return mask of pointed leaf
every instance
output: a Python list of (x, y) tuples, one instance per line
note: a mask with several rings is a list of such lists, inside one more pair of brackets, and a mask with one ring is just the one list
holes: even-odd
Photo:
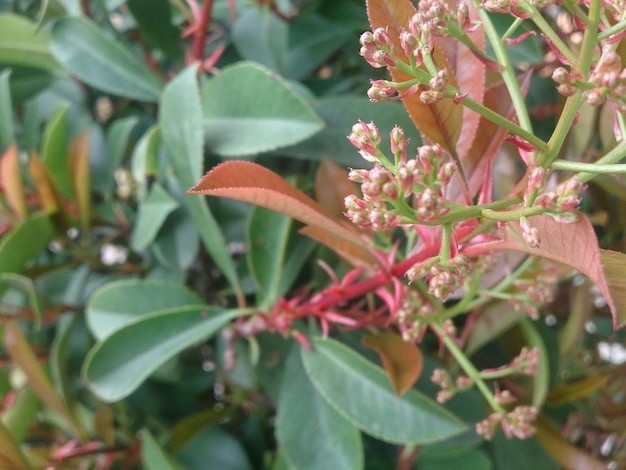
[(439, 441), (463, 432), (467, 427), (453, 415), (438, 404), (415, 390), (411, 390), (401, 399), (396, 396), (384, 371), (366, 360), (361, 356), (337, 341), (330, 339), (312, 338), (313, 349), (309, 351), (302, 349), (303, 361), (309, 378), (321, 394), (333, 408), (360, 429), (376, 438), (389, 442), (400, 444), (414, 443), (424, 444)]
[[(452, 154), (456, 156), (456, 144), (458, 140), (461, 128), (463, 115), (462, 107), (455, 104), (448, 98), (429, 105), (421, 102), (418, 93), (404, 99), (403, 103), (416, 126), (427, 141), (438, 143)], [(392, 42), (394, 55), (404, 62), (409, 63), (400, 44), (399, 38), (401, 30), (407, 28), (409, 20), (416, 12), (415, 8), (409, 0), (367, 0), (368, 19), (373, 30), (379, 27), (387, 28)], [(434, 49), (434, 60), (439, 67), (447, 69), (451, 85), (456, 86), (455, 74), (437, 44)], [(390, 73), (393, 80), (399, 82), (410, 80), (410, 76), (396, 68), (390, 67)]]
[(120, 328), (135, 321), (140, 317), (146, 314), (163, 310), (168, 310), (178, 307), (202, 304), (202, 300), (199, 296), (183, 286), (152, 280), (125, 280), (108, 283), (97, 290), (90, 299), (86, 307), (86, 320), (92, 334), (100, 341), (104, 338)]
[(502, 241), (488, 244), (483, 247), (489, 250), (516, 250), (543, 257), (568, 265), (584, 274), (594, 282), (606, 300), (613, 316), (613, 323), (616, 328), (626, 325), (626, 311), (621, 303), (619, 309), (611, 294), (607, 280), (610, 279), (617, 295), (625, 293), (620, 287), (620, 277), (623, 278), (623, 270), (620, 275), (617, 266), (623, 265), (622, 259), (626, 259), (626, 255), (617, 256), (606, 254), (606, 260), (608, 269), (611, 274), (609, 279), (605, 273), (596, 235), (592, 226), (584, 214), (579, 214), (579, 220), (574, 223), (561, 223), (549, 216), (543, 215), (534, 216), (529, 218), (529, 223), (538, 230), (540, 241), (540, 248), (530, 248), (523, 240), (519, 222), (509, 222), (502, 233)]
[(300, 229), (298, 232), (328, 247), (340, 256), (352, 266), (366, 268), (371, 268), (376, 265), (377, 260), (371, 252), (364, 248), (346, 240), (320, 226), (309, 225)]
[[(182, 187), (188, 188), (200, 179), (202, 173), (203, 155), (202, 132), (202, 113), (196, 76), (197, 64), (186, 69), (168, 84), (162, 96), (159, 117), (160, 134), (168, 153), (169, 161)], [(226, 247), (226, 242), (219, 226), (203, 198), (187, 196), (184, 200), (195, 223), (206, 248), (234, 290), (240, 292), (239, 283), (233, 262)]]
[(308, 196), (292, 186), (277, 174), (255, 163), (240, 161), (231, 161), (219, 165), (208, 173), (193, 187), (188, 192), (192, 194), (201, 194), (225, 197), (247, 202), (285, 214), (306, 224), (317, 226), (358, 246), (363, 246), (356, 229), (351, 228), (336, 221), (324, 211), (322, 207)]
[(131, 246), (133, 250), (140, 251), (144, 249), (153, 242), (166, 219), (168, 215), (178, 207), (178, 201), (171, 196), (160, 184), (154, 183), (146, 200), (140, 204), (137, 219), (133, 229), (131, 240)]
[(381, 333), (367, 335), (362, 338), (362, 344), (378, 353), (392, 385), (397, 396), (400, 397), (412, 388), (421, 375), (423, 364), (423, 357), (421, 351), (415, 344), (404, 341), (401, 336), (393, 333)]
[(314, 112), (307, 103), (298, 96), (278, 77), (267, 69), (252, 63), (239, 63), (225, 69), (207, 83), (202, 92), (205, 136), (208, 147), (219, 155), (229, 157), (252, 155), (297, 143), (315, 134), (324, 127), (324, 123)]
[(88, 129), (77, 136), (71, 144), (68, 150), (68, 160), (69, 172), (76, 203), (78, 207), (80, 227), (86, 232), (89, 228), (91, 216), (91, 194), (90, 173), (89, 158), (90, 144), (90, 134)]
[(0, 266), (3, 272), (16, 273), (21, 272), (29, 261), (46, 248), (56, 235), (56, 232), (49, 215), (41, 214), (30, 216), (11, 230), (0, 239)]
[(47, 168), (37, 153), (33, 151), (30, 157), (28, 168), (36, 187), (40, 199), (40, 203), (46, 213), (55, 213), (61, 206), (61, 199), (59, 193)]
[(52, 55), (50, 48), (50, 33), (44, 29), (38, 29), (36, 25), (24, 17), (12, 14), (0, 14), (0, 63), (4, 64), (24, 66), (52, 71), (59, 69), (59, 65)]
[(326, 470), (331, 461), (333, 470), (349, 470), (363, 468), (363, 451), (360, 433), (357, 428), (338, 413), (322, 398), (307, 376), (298, 350), (294, 348), (287, 359), (286, 366), (283, 376), (276, 419), (276, 435), (281, 453), (288, 462), (291, 469)]
[(17, 148), (14, 143), (4, 153), (0, 162), (0, 189), (4, 195), (9, 206), (15, 215), (23, 219), (27, 216), (27, 209), (25, 196), (23, 179), (21, 173)]
[(92, 22), (84, 18), (66, 17), (56, 22), (53, 29), (51, 46), (55, 57), (64, 67), (71, 74), (82, 81), (98, 89), (114, 94), (143, 101), (156, 102), (159, 98), (162, 85), (159, 78), (117, 41), (113, 40)]
[(141, 454), (142, 468), (149, 470), (182, 470), (183, 466), (179, 464), (161, 448), (147, 429), (142, 429), (139, 434), (141, 439)]
[(41, 157), (47, 168), (53, 181), (58, 189), (67, 196), (73, 195), (72, 187), (68, 170), (68, 159), (67, 150), (68, 144), (67, 121), (67, 111), (69, 107), (66, 103), (52, 116), (45, 128), (42, 143), (42, 153)]
[(83, 366), (83, 375), (91, 390), (101, 399), (106, 402), (117, 401), (129, 395), (160, 366), (185, 349), (207, 339), (233, 319), (242, 313), (242, 311), (214, 310), (206, 306), (190, 306), (175, 308), (146, 315), (131, 323), (115, 331), (91, 349)]

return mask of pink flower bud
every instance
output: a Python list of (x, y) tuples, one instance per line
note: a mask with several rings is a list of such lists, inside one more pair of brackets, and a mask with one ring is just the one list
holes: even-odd
[(520, 225), (522, 229), (522, 236), (527, 245), (531, 248), (538, 248), (540, 244), (540, 237), (537, 228), (530, 225), (526, 217), (522, 217), (520, 220)]

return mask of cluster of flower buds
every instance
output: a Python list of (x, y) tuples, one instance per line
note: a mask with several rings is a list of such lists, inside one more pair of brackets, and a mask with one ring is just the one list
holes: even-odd
[(525, 279), (519, 279), (514, 282), (515, 287), (520, 291), (521, 295), (514, 298), (509, 301), (515, 310), (519, 311), (523, 310), (533, 319), (537, 319), (538, 315), (539, 309), (553, 301), (555, 296), (556, 284), (558, 279), (555, 275), (549, 274), (539, 274), (533, 280)]
[(578, 216), (575, 210), (581, 202), (581, 196), (587, 186), (573, 179), (560, 185), (552, 191), (540, 195), (536, 200), (538, 204), (549, 210), (548, 214), (563, 223), (569, 223), (578, 221)]
[(431, 377), (431, 381), (440, 387), (436, 397), (437, 402), (444, 403), (451, 399), (456, 393), (468, 389), (473, 384), (472, 380), (466, 376), (459, 376), (454, 382), (448, 372), (442, 369), (435, 369)]
[(417, 263), (407, 270), (406, 275), (410, 282), (414, 282), (417, 279), (425, 278), (428, 284), (428, 293), (441, 300), (444, 300), (462, 286), (472, 268), (472, 264), (470, 260), (466, 255), (458, 254), (444, 263), (433, 260), (423, 263)]
[(476, 433), (482, 436), (489, 441), (494, 435), (499, 425), (507, 438), (515, 437), (521, 439), (525, 439), (533, 436), (535, 431), (532, 424), (536, 418), (538, 410), (533, 406), (517, 406), (510, 413), (498, 412), (492, 413), (490, 416), (476, 425)]
[(433, 305), (418, 292), (420, 291), (405, 285), (402, 300), (400, 306), (394, 313), (394, 320), (404, 341), (411, 342), (420, 342), (423, 336), (429, 323), (437, 311)]
[(626, 12), (626, 0), (612, 0), (610, 1), (603, 2), (603, 4), (606, 8), (607, 12), (611, 13), (615, 21), (617, 22), (623, 19)]
[(393, 67), (398, 64), (393, 55), (391, 39), (386, 28), (377, 28), (372, 32), (368, 31), (363, 33), (360, 38), (361, 49), (359, 53), (373, 68)]
[(349, 174), (349, 179), (360, 184), (363, 198), (352, 195), (345, 198), (346, 216), (354, 223), (364, 228), (370, 228), (377, 231), (393, 228), (400, 223), (400, 218), (395, 212), (394, 207), (412, 195), (416, 221), (432, 221), (440, 217), (448, 211), (442, 189), (450, 182), (455, 170), (455, 164), (450, 162), (446, 153), (438, 144), (418, 147), (417, 158), (407, 159), (407, 141), (402, 130), (397, 126), (390, 132), (391, 150), (394, 156), (395, 167), (390, 169), (383, 165), (382, 160), (387, 161), (379, 146), (381, 140), (379, 130), (373, 123), (367, 124), (361, 121), (353, 126), (352, 132), (348, 139), (357, 148), (364, 159), (375, 164), (371, 170), (362, 169), (352, 170)]
[(428, 89), (420, 93), (420, 101), (426, 104), (430, 104), (440, 100), (444, 98), (447, 85), (448, 85), (448, 75), (446, 69), (440, 69), (430, 80)]
[(538, 348), (531, 348), (523, 347), (520, 352), (510, 363), (508, 367), (510, 368), (512, 372), (524, 375), (533, 376), (537, 375), (538, 363), (539, 365), (540, 352)]
[(622, 62), (620, 56), (610, 48), (604, 48), (602, 54), (586, 83), (581, 73), (575, 72), (569, 72), (563, 67), (556, 68), (551, 76), (558, 85), (557, 89), (563, 96), (572, 96), (580, 88), (584, 89), (583, 96), (590, 105), (597, 106), (604, 104), (608, 98), (620, 111), (626, 111), (626, 69), (622, 69)]

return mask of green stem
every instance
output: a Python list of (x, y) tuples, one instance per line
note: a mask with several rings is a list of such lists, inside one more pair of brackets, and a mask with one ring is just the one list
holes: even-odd
[(598, 41), (602, 41), (608, 38), (613, 35), (618, 34), (626, 30), (626, 19), (621, 21), (599, 33), (597, 37)]
[[(549, 150), (545, 154), (540, 164), (545, 167), (549, 165), (556, 160), (559, 154), (567, 136), (572, 127), (574, 120), (582, 102), (582, 93), (580, 90), (572, 96), (567, 98), (564, 108), (558, 121), (552, 136), (548, 142)], [(589, 74), (595, 47), (597, 43), (598, 30), (598, 26), (601, 8), (601, 0), (591, 0), (589, 11), (589, 19), (590, 23), (585, 31), (579, 59), (575, 67), (576, 70), (583, 74), (586, 82)]]
[(442, 240), (439, 253), (440, 261), (443, 265), (446, 265), (449, 259), (450, 255), (451, 240), (452, 230), (452, 223), (447, 223), (442, 225)]
[(626, 173), (626, 164), (607, 164), (605, 165), (593, 163), (586, 163), (563, 160), (557, 160), (552, 163), (552, 169), (558, 170), (571, 171), (581, 173), (606, 174)]
[(477, 387), (492, 409), (497, 412), (504, 412), (505, 410), (496, 401), (494, 396), (481, 377), (479, 372), (451, 337), (448, 336), (440, 325), (432, 324), (432, 328), (437, 332), (446, 347), (450, 352), (467, 375)]
[(523, 22), (524, 20), (521, 18), (516, 18), (515, 20), (507, 30), (502, 36), (502, 40), (505, 40), (509, 38), (519, 27)]
[[(603, 166), (606, 165), (611, 165), (621, 160), (626, 157), (626, 141), (621, 141), (620, 143), (595, 163), (594, 166), (599, 165)], [(572, 178), (576, 180), (583, 183), (588, 181), (596, 175), (589, 173), (580, 173)]]
[(573, 52), (569, 48), (560, 38), (557, 34), (534, 5), (531, 6), (532, 14), (530, 18), (540, 30), (557, 49), (562, 56), (571, 64), (575, 64), (577, 58)]
[(502, 221), (516, 221), (523, 217), (529, 217), (534, 215), (538, 215), (546, 211), (545, 207), (539, 206), (533, 206), (531, 207), (522, 207), (514, 210), (506, 211), (496, 211), (489, 209), (484, 209), (481, 213), (482, 217), (493, 220)]
[[(512, 63), (508, 54), (507, 49), (502, 39), (495, 28), (487, 11), (480, 7), (481, 0), (473, 0), (486, 35), (493, 48), (497, 61), (503, 66), (502, 77), (504, 82), (510, 95), (520, 126), (529, 133), (533, 135), (531, 122), (525, 102)], [(541, 150), (541, 145), (528, 141)]]

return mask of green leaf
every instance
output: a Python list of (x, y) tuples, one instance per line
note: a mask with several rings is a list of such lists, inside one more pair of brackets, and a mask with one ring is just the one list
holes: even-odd
[(532, 402), (539, 410), (544, 403), (547, 396), (550, 384), (550, 377), (549, 356), (544, 341), (533, 323), (527, 318), (523, 318), (519, 325), (529, 347), (538, 349), (540, 353), (537, 366), (537, 372), (533, 377), (533, 397)]
[(169, 214), (178, 207), (178, 203), (159, 183), (154, 183), (149, 195), (145, 201), (141, 203), (139, 207), (137, 220), (134, 226), (131, 238), (131, 248), (136, 251), (140, 251), (144, 249), (153, 242), (158, 233)]
[(139, 434), (141, 441), (141, 459), (144, 470), (183, 470), (183, 466), (179, 464), (162, 449), (147, 429), (142, 429)]
[[(182, 188), (189, 188), (200, 179), (202, 172), (203, 151), (202, 136), (202, 113), (196, 76), (197, 64), (186, 69), (168, 84), (162, 96), (159, 117), (160, 133), (168, 153), (169, 160)], [(226, 242), (218, 224), (208, 207), (205, 199), (197, 196), (187, 196), (184, 200), (195, 223), (205, 246), (215, 262), (236, 292), (240, 292), (239, 283), (233, 262), (226, 247)], [(223, 99), (223, 94), (219, 101), (229, 101)]]
[(200, 433), (186, 446), (181, 451), (176, 454), (177, 459), (181, 461), (188, 470), (252, 470), (252, 466), (249, 461), (244, 448), (237, 440), (227, 433), (216, 427), (206, 428)]
[(494, 467), (488, 456), (484, 451), (477, 449), (466, 449), (456, 450), (456, 449), (445, 454), (435, 455), (421, 455), (416, 464), (420, 470), (445, 470), (462, 468), (464, 470), (490, 470)]
[(181, 32), (171, 23), (171, 3), (167, 0), (153, 0), (149, 2), (142, 0), (128, 0), (127, 5), (136, 20), (142, 36), (148, 45), (159, 49), (172, 59), (180, 59), (184, 55), (181, 46)]
[(363, 450), (360, 434), (357, 428), (338, 413), (322, 398), (307, 376), (299, 352), (294, 348), (288, 358), (282, 382), (276, 420), (276, 435), (281, 453), (292, 469), (326, 470), (330, 461), (334, 470), (350, 470), (363, 468)]
[(248, 266), (258, 290), (257, 303), (263, 306), (271, 305), (282, 292), (279, 291), (283, 277), (282, 269), (286, 253), (286, 249), (293, 220), (289, 217), (271, 210), (257, 206), (253, 210), (249, 220), (248, 231), (248, 247), (247, 256)]
[(324, 340), (318, 337), (312, 339), (313, 349), (309, 351), (302, 350), (304, 364), (310, 379), (329, 404), (363, 431), (377, 438), (388, 442), (400, 444), (416, 443), (425, 444), (445, 439), (463, 432), (467, 427), (453, 415), (435, 402), (415, 390), (410, 390), (401, 399), (396, 396), (384, 371), (339, 342), (331, 339)]
[(199, 246), (199, 238), (197, 228), (193, 222), (185, 207), (180, 207), (168, 216), (154, 241), (151, 245), (155, 255), (162, 265), (183, 273), (187, 270), (196, 258)]
[[(34, 390), (30, 386), (26, 386), (15, 392), (15, 397), (10, 406), (2, 414), (2, 422), (16, 442), (23, 442), (35, 420), (41, 408), (41, 402)], [(0, 442), (0, 449), (5, 450), (4, 444)], [(0, 452), (0, 465), (2, 462), (2, 455)]]
[(43, 312), (39, 295), (32, 280), (28, 277), (13, 273), (0, 273), (0, 285), (9, 286), (26, 294), (29, 300), (33, 313), (34, 319), (37, 325), (40, 325)]
[(288, 35), (289, 31), (286, 23), (280, 19), (266, 6), (252, 6), (244, 9), (243, 13), (238, 17), (233, 27), (232, 34), (233, 42), (239, 53), (245, 60), (254, 61), (282, 75), (286, 73)]
[(15, 135), (13, 123), (13, 112), (11, 96), (11, 92), (9, 84), (9, 78), (11, 74), (11, 70), (4, 70), (0, 75), (0, 152), (2, 152), (8, 148), (15, 140)]
[(113, 402), (126, 397), (131, 393), (160, 366), (183, 350), (208, 338), (242, 312), (237, 310), (214, 310), (206, 306), (189, 306), (175, 308), (146, 315), (112, 333), (90, 350), (83, 366), (83, 375), (91, 390), (101, 399), (106, 402)]
[(95, 25), (90, 21), (84, 18), (68, 18), (60, 19), (55, 25), (52, 34), (52, 50), (56, 58), (70, 74), (91, 86), (110, 93), (143, 101), (152, 102), (158, 101), (162, 85), (159, 78), (118, 42), (106, 35)]
[(312, 136), (324, 127), (324, 123), (306, 103), (289, 89), (282, 79), (260, 65), (249, 63), (239, 63), (225, 69), (207, 83), (202, 91), (205, 137), (209, 148), (218, 155), (229, 157), (252, 155), (294, 144)]
[(38, 29), (34, 23), (23, 17), (11, 14), (0, 14), (0, 64), (24, 66), (32, 67), (51, 71), (59, 69), (59, 65), (52, 55), (50, 48), (50, 36), (49, 32), (43, 29)]
[(110, 125), (106, 138), (106, 157), (98, 166), (92, 169), (93, 173), (98, 176), (93, 180), (93, 188), (106, 194), (111, 191), (114, 183), (114, 177), (115, 171), (119, 169), (126, 154), (131, 133), (137, 124), (138, 120), (137, 116), (130, 116), (124, 118), (118, 119)]
[(4, 235), (0, 241), (0, 268), (4, 272), (19, 273), (26, 265), (26, 263), (46, 248), (56, 235), (55, 229), (52, 223), (51, 216), (46, 214), (37, 214), (26, 219), (16, 226), (10, 231)]
[(142, 316), (154, 312), (186, 306), (202, 304), (202, 299), (194, 293), (183, 286), (156, 281), (146, 280), (124, 280), (108, 283), (97, 290), (90, 299), (86, 307), (87, 324), (96, 339), (101, 340), (120, 328), (135, 321)]
[(149, 129), (145, 133), (139, 140), (134, 149), (131, 159), (131, 171), (134, 179), (138, 182), (143, 182), (147, 176), (156, 177), (158, 174), (158, 155), (160, 143), (160, 131), (158, 126), (156, 124)]
[(12, 100), (14, 104), (20, 104), (37, 94), (49, 86), (53, 81), (53, 75), (49, 72), (45, 70), (32, 67), (18, 66), (11, 66), (11, 72), (10, 87)]
[(1, 421), (0, 424), (0, 449), (2, 449), (0, 453), (0, 465), (8, 469), (11, 468), (16, 468), (28, 470), (32, 468), (25, 456), (7, 428)]
[(67, 117), (68, 105), (64, 105), (56, 111), (48, 123), (43, 134), (42, 149), (42, 158), (48, 169), (53, 180), (58, 188), (62, 191), (64, 195), (69, 196), (73, 193), (71, 178), (68, 169), (68, 146)]

